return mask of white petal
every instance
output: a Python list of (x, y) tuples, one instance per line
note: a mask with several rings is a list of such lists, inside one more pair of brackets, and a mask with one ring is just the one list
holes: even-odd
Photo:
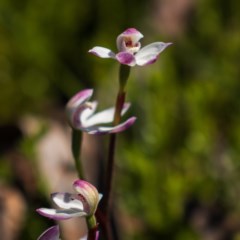
[(81, 91), (80, 91), (73, 96), (68, 102), (66, 107), (70, 109), (74, 109), (80, 105), (84, 102), (88, 100), (92, 95), (93, 93), (93, 89), (86, 89)]
[[(84, 126), (89, 127), (100, 124), (110, 123), (113, 122), (115, 109), (116, 108), (112, 107), (97, 113), (93, 115), (89, 118), (86, 121)], [(130, 103), (125, 103), (122, 110), (121, 115), (125, 114), (128, 109), (129, 109), (130, 105)]]
[(69, 219), (75, 217), (80, 217), (88, 215), (86, 214), (88, 213), (77, 211), (78, 210), (68, 209), (61, 210), (45, 208), (41, 208), (36, 210), (40, 215), (47, 217), (51, 219), (58, 220), (64, 220)]
[(80, 120), (82, 125), (85, 126), (87, 124), (87, 120), (96, 110), (98, 104), (97, 101), (93, 101), (92, 103), (91, 101), (91, 107), (89, 104), (89, 107), (83, 110), (80, 115)]
[(136, 119), (135, 117), (132, 117), (123, 123), (113, 127), (98, 126), (94, 126), (86, 130), (90, 134), (97, 134), (101, 135), (101, 134), (118, 133), (124, 131), (128, 128), (134, 123)]
[(66, 109), (68, 120), (71, 126), (75, 126), (76, 122), (75, 124), (76, 121), (78, 125), (78, 118), (75, 117), (75, 113), (80, 111), (81, 113), (86, 107), (87, 109), (87, 105), (83, 103), (85, 103), (92, 95), (94, 90), (90, 89), (86, 89), (79, 92), (72, 97), (67, 104)]
[(115, 108), (110, 108), (105, 110), (104, 110), (95, 114), (86, 120), (85, 124), (84, 125), (84, 126), (89, 127), (102, 123), (109, 123), (113, 121), (114, 113)]
[(81, 200), (77, 194), (63, 193), (54, 193), (51, 195), (52, 199), (57, 206), (64, 209), (74, 209), (79, 211), (83, 211), (84, 209), (84, 208), (83, 204)]
[(113, 52), (109, 49), (102, 47), (97, 46), (93, 48), (88, 51), (88, 52), (93, 54), (99, 57), (104, 58), (115, 58), (115, 56), (114, 52)]
[(103, 195), (104, 194), (99, 193), (99, 201), (102, 199)]
[(171, 43), (157, 42), (150, 44), (142, 48), (139, 52), (135, 54), (135, 57), (137, 65), (143, 66), (144, 65), (150, 64), (156, 61), (156, 60), (158, 56), (164, 49), (170, 45), (171, 45)]

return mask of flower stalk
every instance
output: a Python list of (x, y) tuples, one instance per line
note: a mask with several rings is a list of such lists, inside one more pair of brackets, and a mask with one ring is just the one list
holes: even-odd
[(78, 130), (72, 129), (72, 152), (74, 159), (75, 165), (77, 172), (78, 176), (80, 179), (84, 180), (84, 176), (83, 169), (80, 158), (81, 148), (82, 132)]
[[(106, 172), (105, 193), (104, 191), (103, 213), (104, 224), (105, 224), (104, 228), (106, 233), (105, 234), (108, 240), (112, 240), (112, 235), (110, 226), (110, 222), (109, 215), (111, 207), (111, 200), (112, 186), (114, 171), (115, 155), (116, 145), (117, 135), (115, 134), (111, 134), (110, 137), (109, 142), (108, 159)], [(130, 67), (125, 65), (120, 64), (119, 77), (119, 87), (118, 94), (116, 100), (114, 118), (114, 122), (113, 120), (114, 125), (118, 125), (121, 120), (121, 112), (123, 108), (125, 101), (126, 93), (125, 89), (130, 72)]]
[(96, 219), (94, 215), (91, 216), (87, 217), (86, 216), (86, 221), (88, 229), (88, 236), (87, 240), (95, 240), (97, 239), (98, 231), (98, 225), (96, 221)]

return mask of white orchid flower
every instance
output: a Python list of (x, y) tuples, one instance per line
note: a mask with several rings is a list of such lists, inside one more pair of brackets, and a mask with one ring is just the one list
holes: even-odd
[(54, 193), (50, 195), (53, 201), (60, 209), (40, 208), (36, 210), (40, 215), (56, 220), (64, 220), (76, 217), (85, 217), (94, 215), (102, 195), (98, 193), (97, 189), (91, 184), (83, 180), (77, 180), (73, 183), (73, 187), (77, 193), (76, 194), (66, 193)]
[[(109, 126), (105, 125), (113, 122), (115, 109), (114, 107), (109, 108), (97, 113), (95, 113), (97, 106), (97, 101), (90, 102), (89, 100), (93, 93), (93, 89), (86, 89), (79, 92), (71, 98), (67, 105), (66, 110), (68, 118), (70, 124), (74, 129), (78, 129), (91, 134), (105, 134), (122, 132), (131, 126), (135, 121), (137, 117), (132, 117), (128, 119), (124, 122), (115, 126)], [(121, 115), (125, 114), (128, 109), (129, 109), (130, 105), (129, 103), (125, 103), (122, 110)]]
[(115, 59), (122, 64), (127, 65), (132, 67), (136, 65), (143, 66), (155, 63), (160, 53), (167, 47), (173, 43), (156, 42), (149, 44), (142, 48), (141, 47), (140, 39), (144, 37), (139, 31), (134, 28), (129, 28), (119, 35), (116, 40), (117, 46), (119, 52), (115, 53), (111, 50), (107, 48), (103, 47), (97, 46), (89, 50), (89, 52), (99, 57), (104, 58), (111, 58)]

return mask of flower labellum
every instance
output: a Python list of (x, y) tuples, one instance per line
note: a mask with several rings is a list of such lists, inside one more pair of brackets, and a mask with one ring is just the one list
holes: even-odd
[[(86, 89), (79, 92), (71, 98), (66, 107), (66, 111), (69, 122), (72, 128), (76, 129), (81, 130), (90, 134), (105, 134), (122, 132), (131, 126), (135, 121), (137, 117), (132, 117), (128, 119), (124, 122), (118, 125), (114, 126), (107, 126), (104, 124), (112, 123), (114, 119), (114, 115), (115, 109), (114, 107), (106, 109), (100, 112), (95, 113), (97, 106), (97, 101), (90, 102), (89, 100), (93, 93), (93, 89)], [(130, 105), (129, 103), (125, 103), (122, 110), (121, 115), (125, 114), (128, 109), (129, 109)]]
[(73, 187), (77, 193), (76, 194), (66, 193), (54, 193), (51, 195), (53, 202), (61, 209), (40, 208), (36, 210), (40, 215), (56, 220), (64, 220), (76, 217), (90, 216), (94, 215), (99, 202), (102, 196), (93, 185), (83, 180), (77, 180), (73, 183)]
[(116, 40), (117, 46), (119, 52), (116, 54), (111, 50), (104, 47), (97, 46), (89, 50), (89, 52), (99, 57), (104, 58), (111, 58), (115, 59), (122, 64), (127, 65), (131, 67), (137, 65), (141, 66), (148, 65), (154, 63), (157, 59), (160, 53), (167, 47), (173, 43), (156, 42), (149, 44), (142, 48), (141, 47), (140, 39), (144, 37), (139, 31), (134, 28), (129, 28), (119, 35)]

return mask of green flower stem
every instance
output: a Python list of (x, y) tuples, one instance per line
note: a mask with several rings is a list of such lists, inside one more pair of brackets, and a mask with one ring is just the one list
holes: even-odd
[(130, 67), (126, 65), (120, 65), (119, 78), (119, 82), (120, 88), (123, 92), (125, 88), (126, 87), (127, 81), (129, 77), (130, 73)]
[[(82, 165), (80, 160), (81, 144), (82, 136), (82, 132), (78, 130), (72, 129), (72, 152), (74, 159), (77, 172), (80, 179), (84, 179), (83, 170)], [(97, 224), (96, 219), (94, 215), (91, 216), (87, 217), (86, 216), (86, 221), (88, 229), (88, 240), (94, 240), (96, 239), (97, 229)]]
[(96, 219), (94, 215), (91, 216), (87, 217), (86, 216), (87, 225), (89, 230), (92, 229), (96, 228), (97, 224)]
[(93, 214), (92, 216), (86, 217), (86, 219), (88, 230), (88, 238), (86, 239), (91, 240), (96, 240), (96, 237), (98, 228), (95, 216)]
[[(105, 229), (105, 233), (107, 240), (111, 240), (113, 238), (112, 237), (109, 218), (109, 212), (111, 208), (111, 198), (112, 186), (114, 169), (115, 155), (116, 144), (117, 136), (116, 134), (112, 134), (110, 135), (109, 146), (108, 159), (106, 172), (105, 193), (104, 191), (103, 213), (104, 224), (103, 229)], [(119, 78), (119, 88), (115, 106), (114, 121), (114, 125), (116, 125), (120, 123), (121, 119), (121, 112), (123, 108), (123, 106), (125, 102), (125, 98), (126, 94), (125, 89), (130, 72), (130, 67), (125, 65), (120, 65)]]
[(81, 146), (82, 132), (78, 130), (72, 129), (72, 153), (74, 158), (76, 170), (77, 170), (78, 177), (81, 179), (84, 179), (84, 177), (82, 165), (80, 159)]

